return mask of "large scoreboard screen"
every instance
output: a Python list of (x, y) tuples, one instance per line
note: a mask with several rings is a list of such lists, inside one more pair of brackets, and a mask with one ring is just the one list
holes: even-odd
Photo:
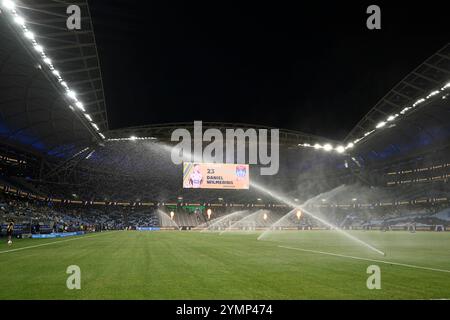
[(213, 189), (249, 189), (249, 165), (245, 164), (234, 164), (212, 163), (199, 163), (183, 162), (183, 187), (186, 188)]

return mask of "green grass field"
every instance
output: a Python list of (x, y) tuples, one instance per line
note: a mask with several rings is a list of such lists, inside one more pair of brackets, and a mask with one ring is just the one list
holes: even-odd
[[(290, 231), (271, 234), (258, 241), (258, 233), (232, 233), (170, 232), (117, 231), (60, 239), (36, 239), (16, 240), (12, 246), (8, 247), (4, 238), (0, 246), (0, 299), (344, 299), (437, 299), (450, 298), (450, 233), (420, 232), (414, 234), (403, 232), (356, 231), (352, 234), (386, 252), (388, 256), (384, 257), (351, 241), (334, 231)], [(81, 269), (81, 290), (68, 290), (66, 286), (66, 268), (70, 265), (78, 265)], [(381, 268), (381, 290), (370, 290), (366, 288), (367, 266), (376, 264)], [(385, 263), (381, 261), (407, 264), (407, 266)], [(355, 258), (375, 259), (380, 261), (368, 261)]]

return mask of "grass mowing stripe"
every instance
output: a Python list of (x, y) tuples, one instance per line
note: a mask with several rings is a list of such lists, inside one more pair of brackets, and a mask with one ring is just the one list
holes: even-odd
[(77, 240), (80, 239), (92, 238), (101, 235), (115, 233), (113, 232), (105, 232), (107, 233), (102, 233), (88, 236), (84, 236), (68, 239), (63, 240), (59, 240), (42, 244), (30, 246), (19, 248), (1, 251), (0, 250), (0, 254), (15, 252), (20, 251), (27, 249), (30, 249), (39, 247), (46, 246), (59, 243)]
[(360, 257), (351, 256), (332, 253), (313, 250), (304, 249), (292, 247), (283, 246), (279, 246), (277, 247), (293, 250), (320, 254), (333, 256), (352, 259), (365, 261), (381, 263), (400, 266), (411, 268), (426, 270), (439, 272), (450, 273), (450, 270), (440, 269), (420, 266), (400, 263), (396, 262), (392, 262), (383, 260), (372, 259)]

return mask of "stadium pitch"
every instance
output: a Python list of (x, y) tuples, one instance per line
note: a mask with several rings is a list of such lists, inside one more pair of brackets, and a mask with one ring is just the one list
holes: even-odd
[[(180, 232), (164, 231), (158, 232), (117, 231), (92, 234), (68, 239), (33, 239), (15, 240), (10, 248), (4, 240), (0, 247), (0, 299), (284, 299), (450, 299), (450, 232), (419, 232), (414, 234), (405, 232), (355, 231), (351, 233), (375, 245), (387, 253), (387, 257), (382, 257), (359, 246), (333, 231), (295, 231), (273, 232), (263, 241), (257, 241), (258, 232), (231, 232), (222, 234), (211, 232)], [(81, 290), (69, 290), (66, 285), (68, 275), (65, 270), (72, 265), (79, 266), (81, 271)], [(368, 277), (367, 268), (372, 265), (378, 265), (381, 271), (381, 290), (368, 290), (366, 283)]]

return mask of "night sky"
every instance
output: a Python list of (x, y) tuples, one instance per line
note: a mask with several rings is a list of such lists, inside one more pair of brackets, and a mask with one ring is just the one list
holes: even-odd
[(296, 130), (341, 140), (382, 96), (406, 75), (449, 41), (448, 11), (443, 2), (427, 3), (392, 1), (388, 4), (377, 2), (382, 11), (382, 30), (367, 30), (366, 25), (366, 7), (374, 2), (349, 3), (349, 1), (291, 1), (283, 4), (279, 1), (247, 3), (226, 1), (188, 2), (128, 0), (90, 0), (90, 4), (102, 69), (110, 129), (141, 125), (195, 120), (251, 123)]

